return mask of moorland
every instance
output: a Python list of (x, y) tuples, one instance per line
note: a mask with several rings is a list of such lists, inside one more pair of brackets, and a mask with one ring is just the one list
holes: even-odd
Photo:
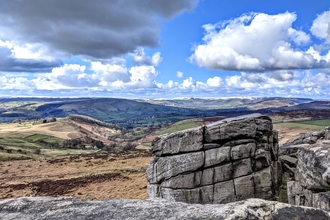
[(156, 136), (207, 124), (228, 117), (258, 112), (269, 115), (274, 123), (274, 129), (279, 131), (280, 144), (287, 142), (306, 132), (321, 130), (330, 125), (330, 102), (307, 99), (280, 98), (222, 99), (196, 99), (192, 98), (167, 100), (135, 100), (100, 98), (80, 98), (76, 99), (44, 98), (2, 98), (0, 102), (0, 165), (0, 199), (27, 196), (55, 196), (64, 195), (95, 199), (118, 198), (138, 198), (143, 199), (147, 198), (145, 171), (152, 157), (150, 150), (151, 142)]

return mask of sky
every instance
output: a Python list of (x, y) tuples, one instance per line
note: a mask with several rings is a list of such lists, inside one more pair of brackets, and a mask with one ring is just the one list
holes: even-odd
[(186, 97), (205, 98), (248, 97), (301, 97), (319, 99), (330, 99), (330, 0), (279, 0), (275, 1), (255, 0), (102, 0), (0, 0), (0, 97), (17, 96), (71, 97), (168, 98)]

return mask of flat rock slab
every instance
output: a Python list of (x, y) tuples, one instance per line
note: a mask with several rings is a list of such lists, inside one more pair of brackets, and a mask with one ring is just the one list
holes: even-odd
[(203, 130), (202, 126), (197, 128), (189, 129), (161, 136), (153, 140), (152, 145), (152, 151), (155, 155), (159, 156), (169, 154), (176, 154), (186, 152), (192, 152), (201, 150), (203, 147)]
[(104, 219), (127, 220), (142, 219), (146, 220), (151, 219), (218, 219), (222, 220), (227, 219), (262, 219), (267, 220), (294, 219), (299, 220), (306, 219), (330, 220), (329, 213), (319, 209), (304, 207), (300, 207), (272, 201), (267, 201), (259, 199), (249, 199), (233, 203), (214, 205), (207, 205), (189, 204), (177, 202), (171, 202), (159, 199), (153, 200), (134, 200), (112, 199), (101, 201), (93, 201), (83, 200), (72, 197), (59, 197), (55, 198), (47, 197), (24, 197), (26, 198), (11, 199), (0, 201), (0, 219), (5, 220), (43, 220), (41, 219), (53, 220), (64, 219), (69, 220), (92, 219)]

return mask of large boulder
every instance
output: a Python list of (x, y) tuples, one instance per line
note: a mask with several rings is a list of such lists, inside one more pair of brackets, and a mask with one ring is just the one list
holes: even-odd
[(330, 211), (330, 134), (330, 129), (326, 128), (325, 130), (318, 132), (304, 134), (297, 139), (281, 147), (281, 153), (286, 152), (288, 155), (281, 155), (280, 158), (283, 164), (284, 171), (288, 173), (292, 176), (290, 181), (287, 182), (288, 203), (296, 205), (302, 205), (320, 208)]
[(274, 199), (276, 190), (280, 183), (281, 179), (281, 168), (278, 159), (278, 137), (277, 132), (272, 130), (272, 120), (268, 117), (257, 114), (243, 116), (221, 120), (209, 125), (165, 135), (154, 140), (152, 146), (152, 151), (156, 156), (147, 169), (147, 180), (149, 181), (148, 192), (149, 198), (163, 198), (171, 201), (175, 201), (204, 204), (209, 203), (217, 204), (238, 201), (249, 198), (255, 198)]
[(250, 199), (238, 202), (225, 204), (211, 205), (190, 204), (177, 202), (171, 202), (163, 199), (149, 200), (134, 200), (112, 199), (101, 201), (91, 201), (70, 197), (59, 197), (55, 198), (47, 197), (27, 197), (25, 198), (11, 199), (0, 201), (0, 219), (5, 220), (51, 220), (64, 219), (68, 220), (89, 219), (109, 219), (120, 220), (124, 219), (128, 220), (153, 219), (217, 219), (229, 220), (244, 219), (285, 220), (293, 219), (300, 220), (316, 219), (321, 220), (329, 220), (330, 216), (328, 212), (318, 209), (294, 206), (287, 204), (257, 199)]

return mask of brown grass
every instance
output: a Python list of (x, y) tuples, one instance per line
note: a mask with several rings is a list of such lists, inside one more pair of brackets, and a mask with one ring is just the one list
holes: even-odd
[(84, 155), (68, 156), (51, 159), (30, 160), (22, 161), (1, 162), (0, 169), (0, 184), (1, 188), (0, 193), (0, 199), (27, 196), (74, 196), (82, 198), (102, 199), (111, 198), (134, 198), (147, 199), (146, 188), (147, 183), (145, 175), (145, 170), (150, 162), (151, 158), (149, 151), (132, 151), (119, 154), (104, 154)]
[(42, 124), (23, 123), (21, 124), (17, 123), (5, 124), (0, 124), (0, 133), (17, 133), (30, 135), (33, 134), (41, 134), (55, 137), (63, 139), (70, 139), (81, 138), (87, 136), (91, 137), (91, 138), (100, 140), (106, 144), (111, 142), (107, 138), (108, 136), (117, 132), (116, 130), (91, 124), (85, 123), (81, 123), (73, 121), (69, 119), (59, 119), (59, 121)]
[[(26, 196), (73, 196), (81, 198), (88, 198), (100, 200), (110, 198), (124, 198), (129, 199), (134, 198), (143, 199), (147, 199), (147, 182), (145, 172), (146, 167), (148, 166), (152, 157), (150, 151), (142, 150), (137, 150), (116, 154), (103, 154), (75, 155), (45, 159), (17, 161), (0, 162), (0, 199), (12, 198)], [(274, 129), (278, 130), (281, 144), (298, 137), (301, 133), (310, 132), (310, 130), (292, 128), (288, 128), (275, 124)], [(150, 136), (143, 139), (143, 141), (150, 141), (154, 136)]]

